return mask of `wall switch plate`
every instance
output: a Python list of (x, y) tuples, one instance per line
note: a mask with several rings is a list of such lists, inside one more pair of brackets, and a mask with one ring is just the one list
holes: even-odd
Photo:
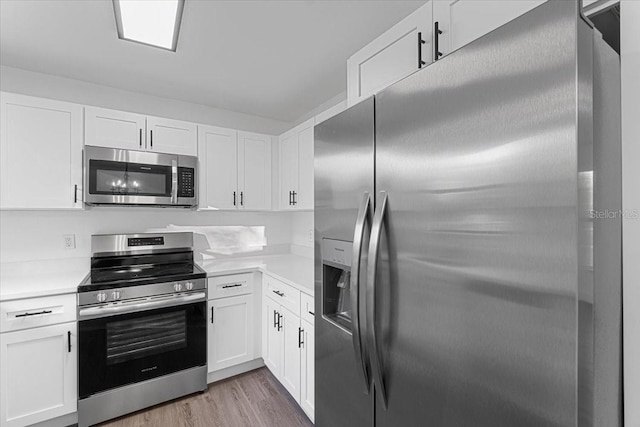
[(75, 249), (76, 245), (75, 234), (66, 234), (68, 235), (63, 235), (63, 244), (65, 249)]
[(308, 238), (310, 242), (313, 242), (314, 238), (314, 234), (313, 230), (309, 230), (308, 234)]

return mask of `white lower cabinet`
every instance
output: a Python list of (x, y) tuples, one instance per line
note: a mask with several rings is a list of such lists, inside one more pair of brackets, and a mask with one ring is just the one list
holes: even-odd
[(208, 335), (208, 371), (211, 372), (250, 361), (254, 359), (254, 338), (255, 334), (254, 325), (254, 299), (252, 294), (237, 296), (208, 301), (209, 326)]
[[(265, 364), (272, 373), (283, 385), (310, 418), (314, 420), (314, 332), (312, 323), (298, 315), (309, 302), (314, 298), (297, 290), (298, 296), (290, 295), (294, 288), (271, 277), (265, 276), (263, 285), (262, 320), (262, 340), (263, 357)], [(295, 314), (290, 308), (291, 300), (299, 304)]]
[(315, 387), (314, 372), (315, 367), (314, 338), (314, 325), (302, 319), (301, 324), (301, 364), (300, 374), (301, 373), (300, 391), (301, 395), (300, 400), (300, 405), (313, 422), (314, 418)]
[(77, 324), (76, 321), (0, 334), (0, 424), (4, 427), (13, 427), (24, 426), (48, 420), (75, 412), (77, 407)]

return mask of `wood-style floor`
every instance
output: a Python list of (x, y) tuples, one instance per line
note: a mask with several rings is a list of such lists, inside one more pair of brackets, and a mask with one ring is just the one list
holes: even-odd
[(136, 427), (140, 426), (173, 427), (232, 427), (241, 426), (254, 427), (259, 426), (268, 427), (309, 426), (313, 425), (298, 405), (283, 387), (265, 367), (244, 374), (211, 384), (203, 394), (194, 394), (178, 399), (101, 424), (100, 427)]

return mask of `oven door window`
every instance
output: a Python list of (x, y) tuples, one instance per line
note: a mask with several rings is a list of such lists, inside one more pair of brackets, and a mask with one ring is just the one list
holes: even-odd
[(206, 365), (206, 302), (198, 303), (89, 320), (79, 322), (79, 382), (81, 398), (117, 387), (142, 381), (197, 366)]
[(171, 197), (172, 168), (168, 166), (131, 163), (113, 161), (97, 160), (91, 159), (89, 163), (89, 194), (118, 195)]

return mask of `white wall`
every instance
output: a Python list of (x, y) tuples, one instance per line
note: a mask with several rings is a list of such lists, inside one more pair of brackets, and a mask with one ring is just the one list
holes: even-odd
[(277, 135), (290, 128), (293, 124), (265, 118), (202, 105), (148, 95), (77, 80), (4, 66), (0, 66), (0, 90), (82, 104), (133, 112), (242, 130)]
[[(90, 258), (92, 234), (143, 232), (150, 229), (163, 228), (170, 224), (185, 226), (192, 225), (238, 225), (265, 226), (268, 246), (280, 250), (288, 251), (291, 240), (291, 213), (279, 212), (249, 212), (195, 211), (167, 208), (96, 207), (83, 211), (0, 211), (0, 263), (77, 258)], [(63, 249), (63, 238), (64, 234), (76, 234), (76, 249)]]
[[(640, 210), (640, 48), (640, 0), (622, 0), (621, 5), (621, 48), (622, 98), (622, 155), (623, 177), (623, 211), (630, 212)], [(624, 398), (625, 426), (640, 426), (640, 219), (628, 217), (623, 219), (623, 319), (624, 341)]]

